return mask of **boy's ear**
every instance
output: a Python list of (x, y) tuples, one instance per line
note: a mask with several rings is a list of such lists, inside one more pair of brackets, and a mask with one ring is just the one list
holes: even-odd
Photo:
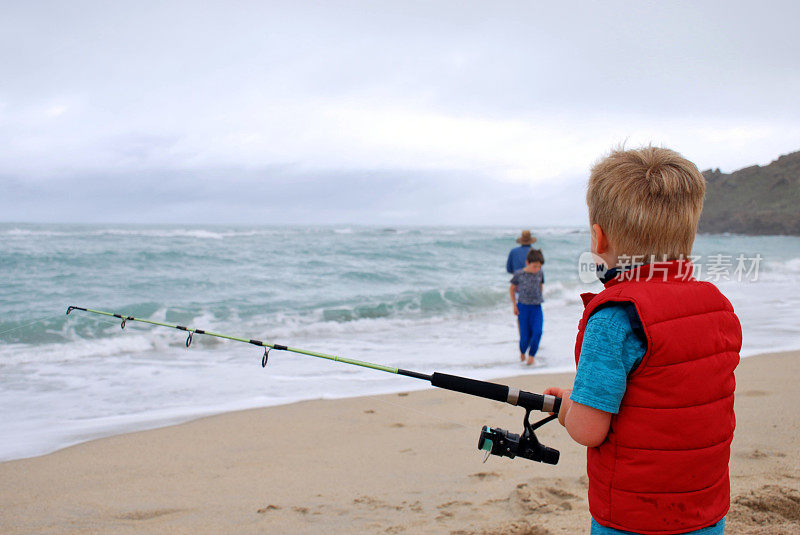
[(606, 253), (609, 249), (609, 242), (608, 237), (605, 233), (600, 225), (596, 223), (592, 225), (592, 230), (594, 234), (596, 246), (596, 251), (598, 254), (602, 254)]

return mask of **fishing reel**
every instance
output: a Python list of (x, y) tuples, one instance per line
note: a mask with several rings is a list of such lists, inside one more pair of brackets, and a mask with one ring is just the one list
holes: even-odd
[(521, 435), (513, 433), (503, 429), (483, 426), (478, 441), (478, 448), (487, 452), (484, 461), (491, 455), (504, 456), (511, 458), (520, 457), (535, 461), (554, 465), (558, 463), (560, 455), (559, 451), (541, 444), (537, 438), (534, 431), (543, 425), (557, 418), (557, 415), (551, 415), (531, 425), (529, 419), (531, 410), (527, 408), (524, 420), (524, 430)]

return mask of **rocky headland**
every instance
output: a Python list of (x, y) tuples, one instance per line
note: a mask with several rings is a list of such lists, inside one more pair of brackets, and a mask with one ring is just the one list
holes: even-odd
[(766, 166), (755, 165), (726, 174), (717, 169), (704, 171), (703, 174), (707, 181), (706, 197), (699, 230), (708, 233), (733, 233), (755, 235), (800, 235), (800, 150), (780, 157)]

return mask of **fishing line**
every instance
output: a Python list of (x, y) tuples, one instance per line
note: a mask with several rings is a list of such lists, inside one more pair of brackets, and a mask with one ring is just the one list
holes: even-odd
[(0, 335), (6, 334), (6, 333), (36, 324), (37, 323), (58, 317), (61, 315), (57, 314), (38, 319), (30, 323), (18, 326), (4, 331), (0, 331)]
[(161, 322), (71, 305), (67, 308), (66, 315), (76, 310), (119, 319), (121, 329), (125, 328), (128, 322), (140, 322), (180, 330), (188, 333), (185, 343), (187, 348), (191, 346), (194, 335), (205, 335), (250, 344), (263, 348), (264, 352), (261, 360), (262, 368), (266, 368), (271, 351), (285, 351), (404, 376), (427, 381), (435, 387), (506, 403), (524, 408), (526, 412), (523, 420), (524, 430), (522, 434), (518, 435), (499, 428), (495, 429), (484, 426), (479, 439), (479, 449), (487, 451), (487, 456), (491, 454), (513, 458), (517, 456), (551, 464), (557, 464), (560, 452), (539, 443), (534, 432), (538, 427), (554, 419), (555, 415), (549, 416), (533, 424), (529, 421), (532, 410), (558, 414), (562, 399), (549, 395), (544, 395), (523, 391), (517, 388), (505, 385), (437, 372), (430, 374), (298, 348), (294, 348), (281, 344), (265, 342), (260, 340), (212, 332), (201, 329)]

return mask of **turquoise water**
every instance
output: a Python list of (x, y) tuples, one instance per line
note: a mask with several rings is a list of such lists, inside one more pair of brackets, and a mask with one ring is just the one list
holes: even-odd
[[(261, 370), (261, 350), (248, 345), (198, 336), (188, 350), (182, 333), (175, 330), (129, 323), (124, 332), (117, 321), (78, 312), (64, 316), (68, 304), (100, 309), (425, 372), (440, 371), (483, 378), (571, 369), (574, 334), (581, 308), (578, 293), (597, 290), (600, 283), (583, 284), (578, 277), (578, 259), (589, 243), (585, 229), (557, 228), (536, 230), (546, 257), (545, 331), (536, 368), (521, 367), (516, 352), (516, 327), (509, 300), (505, 259), (520, 229), (481, 228), (280, 227), (20, 225), (3, 223), (0, 227), (0, 268), (3, 292), (0, 304), (0, 412), (6, 430), (0, 443), (0, 459), (30, 456), (99, 436), (175, 422), (203, 414), (317, 398), (329, 398), (427, 387), (421, 381), (287, 353), (273, 353), (268, 368)], [(800, 347), (797, 278), (800, 274), (800, 238), (784, 237), (700, 236), (694, 249), (703, 262), (711, 255), (761, 257), (755, 279), (717, 281), (742, 318), (745, 333), (744, 354)]]

